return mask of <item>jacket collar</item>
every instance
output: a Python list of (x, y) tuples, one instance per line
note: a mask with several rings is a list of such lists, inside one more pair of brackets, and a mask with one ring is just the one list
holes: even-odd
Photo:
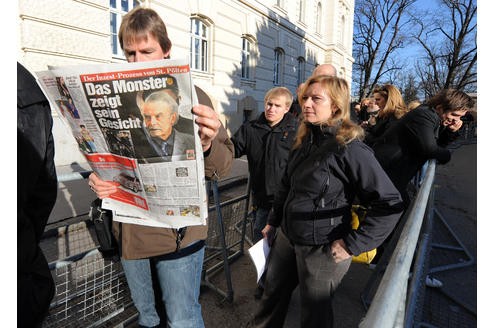
[(276, 131), (283, 131), (287, 129), (288, 128), (297, 126), (296, 125), (296, 118), (289, 112), (287, 112), (279, 123), (273, 127), (272, 126), (271, 128), (265, 116), (263, 111), (255, 122), (255, 125), (259, 127), (265, 128), (272, 129)]

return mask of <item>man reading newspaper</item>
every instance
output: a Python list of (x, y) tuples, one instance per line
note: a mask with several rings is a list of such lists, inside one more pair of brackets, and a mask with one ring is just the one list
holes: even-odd
[[(196, 133), (201, 142), (191, 143), (193, 128), (182, 129), (176, 120), (187, 122), (188, 118), (178, 117), (182, 107), (188, 102), (176, 95), (176, 81), (169, 78), (182, 76), (155, 67), (151, 61), (169, 59), (171, 45), (164, 22), (154, 10), (140, 7), (136, 7), (123, 17), (119, 32), (119, 42), (129, 63), (143, 62), (139, 70), (120, 71), (106, 74), (80, 75), (83, 81), (85, 97), (89, 100), (91, 119), (95, 124), (93, 135), (99, 132), (101, 141), (95, 136), (97, 153), (84, 155), (100, 173), (122, 168), (120, 174), (113, 173), (113, 179), (92, 173), (89, 178), (89, 185), (103, 202), (109, 204), (120, 200), (119, 211), (114, 212), (114, 233), (121, 249), (121, 261), (134, 303), (139, 313), (139, 326), (146, 327), (165, 326), (156, 312), (151, 270), (152, 265), (156, 270), (166, 310), (168, 327), (204, 327), (199, 300), (199, 295), (204, 252), (204, 242), (207, 236), (208, 225), (187, 218), (200, 216), (197, 206), (172, 206), (151, 195), (158, 194), (164, 196), (171, 194), (174, 201), (180, 203), (196, 190), (204, 176), (209, 179), (217, 179), (229, 173), (232, 164), (234, 149), (226, 131), (208, 99), (199, 98), (199, 105), (192, 106)], [(144, 213), (150, 208), (156, 210), (146, 217), (141, 218), (135, 213)], [(187, 184), (196, 180), (194, 188), (180, 188), (180, 183)], [(141, 154), (146, 144), (151, 146), (150, 154)], [(182, 96), (191, 96), (190, 102), (196, 95), (191, 89)], [(194, 166), (198, 158), (204, 158), (204, 165)], [(164, 216), (172, 217), (167, 224), (160, 223)], [(158, 157), (166, 162), (148, 164)], [(69, 75), (68, 88), (73, 92)], [(202, 172), (194, 172), (196, 167), (200, 167)], [(181, 71), (181, 67), (177, 66), (173, 70)], [(136, 156), (128, 158), (124, 154)], [(121, 79), (118, 74), (126, 75)], [(83, 108), (81, 114), (85, 118)]]

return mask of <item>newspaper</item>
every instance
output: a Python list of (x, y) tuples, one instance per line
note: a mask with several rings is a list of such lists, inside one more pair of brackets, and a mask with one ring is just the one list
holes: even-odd
[[(113, 210), (115, 221), (151, 226), (177, 228), (193, 225), (205, 225), (208, 212), (204, 173), (203, 152), (191, 107), (198, 103), (187, 59), (174, 59), (149, 62), (58, 67), (50, 67), (47, 71), (37, 72), (38, 82), (52, 105), (70, 130), (93, 171), (104, 180), (111, 181), (120, 187), (118, 192), (103, 200), (103, 208)], [(170, 108), (174, 109), (176, 114), (170, 113)], [(175, 122), (172, 128), (170, 122)]]

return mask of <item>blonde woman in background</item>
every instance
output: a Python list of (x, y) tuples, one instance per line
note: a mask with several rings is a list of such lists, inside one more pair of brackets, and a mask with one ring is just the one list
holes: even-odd
[(373, 91), (373, 98), (376, 104), (380, 109), (376, 117), (376, 124), (367, 128), (365, 141), (368, 145), (373, 146), (374, 142), (379, 138), (406, 113), (409, 112), (400, 92), (396, 87), (390, 84), (386, 84), (380, 87), (376, 87)]
[(407, 107), (408, 111), (412, 110), (420, 106), (421, 104), (422, 103), (418, 100), (416, 99), (412, 101), (407, 105)]

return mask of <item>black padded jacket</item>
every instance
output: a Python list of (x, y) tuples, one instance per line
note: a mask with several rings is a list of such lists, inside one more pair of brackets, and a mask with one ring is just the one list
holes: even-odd
[(235, 148), (235, 158), (247, 155), (250, 176), (251, 186), (253, 193), (253, 202), (256, 206), (264, 208), (271, 208), (275, 191), (285, 171), (290, 150), (292, 146), (297, 131), (298, 121), (291, 113), (286, 113), (281, 121), (276, 126), (270, 127), (262, 112), (258, 119), (244, 123), (234, 135), (231, 139)]
[(18, 326), (23, 327), (33, 327), (39, 325), (46, 314), (51, 300), (55, 291), (54, 283), (47, 262), (39, 244), (50, 214), (55, 203), (57, 192), (57, 180), (54, 161), (54, 143), (52, 133), (52, 120), (50, 107), (48, 102), (32, 75), (21, 65), (17, 62), (17, 278)]
[[(274, 205), (274, 210), (267, 223), (275, 227), (279, 226), (293, 243), (305, 245), (323, 245), (342, 238), (351, 252), (356, 255), (374, 248), (381, 244), (394, 228), (403, 210), (402, 201), (399, 193), (373, 155), (372, 150), (361, 141), (352, 141), (344, 146), (338, 144), (331, 128), (322, 129), (318, 126), (311, 126), (311, 133), (305, 138), (300, 146), (291, 152), (286, 174), (276, 195)], [(368, 207), (367, 216), (356, 231), (351, 229), (351, 207), (357, 196), (361, 204)]]

